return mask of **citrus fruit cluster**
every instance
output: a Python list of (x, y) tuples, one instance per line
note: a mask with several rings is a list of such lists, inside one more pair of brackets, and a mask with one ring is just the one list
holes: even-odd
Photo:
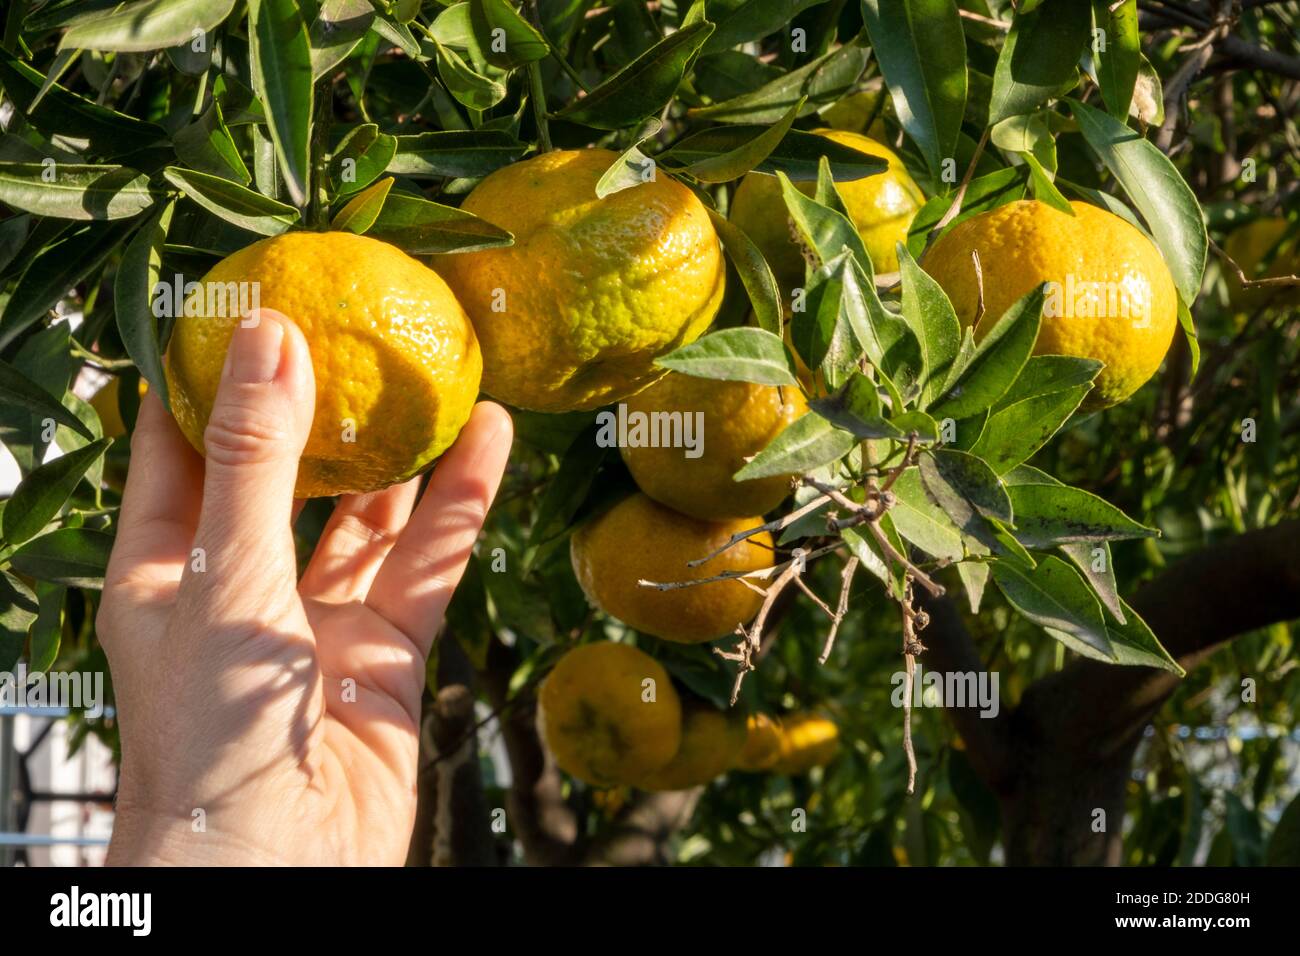
[(664, 668), (649, 655), (629, 645), (606, 641), (578, 646), (563, 655), (542, 684), (539, 695), (539, 719), (545, 739), (560, 768), (595, 787), (629, 786), (651, 791), (678, 790), (703, 785), (731, 769), (799, 775), (831, 761), (838, 749), (838, 732), (832, 721), (810, 714), (797, 714), (780, 721), (762, 714), (745, 719), (736, 712), (724, 712), (703, 701), (678, 693)]

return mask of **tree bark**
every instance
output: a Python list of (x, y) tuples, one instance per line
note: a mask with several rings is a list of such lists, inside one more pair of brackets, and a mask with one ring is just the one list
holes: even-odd
[(542, 745), (536, 724), (536, 699), (532, 694), (516, 701), (509, 697), (509, 683), (516, 664), (516, 656), (513, 650), (494, 638), (489, 645), (486, 668), (481, 677), (490, 705), (497, 714), (512, 773), (512, 780), (507, 799), (507, 817), (510, 831), (517, 836), (524, 851), (525, 861), (531, 865), (572, 865), (580, 859), (578, 816), (564, 798), (563, 781), (553, 759)]
[[(1030, 685), (1015, 711), (988, 722), (970, 710), (948, 710), (949, 717), (964, 738), (973, 765), (1001, 801), (1006, 862), (1013, 865), (1115, 865), (1121, 862), (1125, 786), (1142, 732), (1178, 685), (1180, 679), (1166, 671), (1142, 667), (1125, 667), (1080, 659)], [(1212, 545), (1174, 565), (1139, 590), (1132, 604), (1173, 657), (1189, 672), (1232, 638), (1267, 625), (1300, 617), (1300, 521), (1289, 521)], [(952, 607), (931, 601), (932, 626), (923, 633), (933, 655), (931, 670), (973, 670), (982, 668), (970, 638)]]

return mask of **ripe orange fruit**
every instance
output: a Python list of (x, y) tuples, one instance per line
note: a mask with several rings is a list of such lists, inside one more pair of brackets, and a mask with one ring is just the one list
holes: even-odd
[(814, 768), (828, 764), (837, 755), (839, 731), (836, 725), (828, 719), (812, 714), (795, 714), (784, 719), (780, 731), (780, 752), (778, 758), (769, 768), (771, 772), (786, 775), (800, 775)]
[(176, 322), (166, 357), (165, 370), (175, 419), (190, 442), (200, 451), (231, 336), (242, 315), (221, 290), (244, 289), (246, 302), (257, 289), (257, 304), (283, 312), (302, 329), (311, 353), (317, 390), (314, 420), (299, 468), (295, 495), (309, 497), (373, 491), (417, 475), (451, 445), (468, 418), (477, 397), (482, 361), (472, 325), (451, 291), (435, 272), (389, 244), (346, 232), (291, 232), (257, 242), (221, 260), (204, 278)]
[(656, 500), (682, 513), (704, 519), (732, 518), (767, 513), (791, 493), (790, 475), (735, 482), (733, 475), (808, 408), (801, 392), (794, 386), (779, 387), (701, 378), (674, 372), (627, 400), (628, 413), (703, 415), (700, 457), (688, 458), (681, 447), (621, 447), (622, 457), (641, 490)]
[(652, 791), (682, 790), (708, 783), (732, 767), (745, 742), (745, 723), (737, 714), (721, 712), (705, 702), (693, 702), (683, 707), (682, 744), (671, 760), (662, 767), (628, 780), (633, 786)]
[(759, 518), (711, 522), (684, 516), (637, 492), (581, 526), (571, 537), (571, 557), (575, 573), (590, 603), (641, 632), (679, 643), (697, 643), (723, 636), (754, 617), (761, 605), (761, 597), (738, 580), (724, 580), (667, 591), (638, 585), (640, 580), (664, 583), (704, 579), (726, 571), (749, 572), (773, 564), (772, 538), (765, 530), (729, 549), (699, 567), (688, 567), (688, 561), (704, 557), (726, 543), (733, 534), (762, 524)]
[(962, 325), (971, 325), (977, 317), (981, 288), (970, 253), (977, 250), (982, 268), (984, 313), (974, 331), (978, 340), (1012, 304), (1040, 284), (1051, 283), (1034, 352), (1089, 358), (1105, 363), (1084, 406), (1099, 409), (1124, 401), (1157, 371), (1171, 343), (1177, 324), (1177, 294), (1170, 271), (1153, 243), (1141, 231), (1114, 214), (1082, 202), (1071, 202), (1074, 217), (1034, 199), (1012, 202), (959, 223), (937, 240), (924, 257), (923, 267), (944, 288)]
[(437, 265), (471, 315), (485, 354), (484, 390), (498, 400), (523, 408), (552, 412), (594, 408), (634, 393), (665, 374), (653, 360), (697, 338), (710, 324), (723, 298), (725, 271), (720, 244), (705, 207), (687, 187), (664, 175), (598, 200), (596, 184), (618, 155), (603, 149), (548, 152), (489, 174), (467, 197), (461, 207), (513, 233), (514, 246), (437, 257)]
[(665, 766), (679, 750), (682, 736), (682, 710), (680, 700), (667, 672), (652, 658), (630, 645), (606, 642), (578, 646), (564, 654), (544, 680), (539, 691), (539, 719), (544, 739), (561, 769), (594, 786), (609, 787)]
[[(830, 129), (818, 129), (813, 132), (835, 142), (886, 160), (889, 168), (882, 173), (836, 184), (850, 219), (860, 234), (876, 273), (887, 273), (898, 270), (896, 242), (905, 241), (913, 219), (926, 200), (898, 157), (886, 146), (859, 133)], [(780, 284), (786, 288), (802, 285), (804, 277), (804, 259), (799, 246), (791, 237), (788, 216), (779, 181), (775, 176), (752, 171), (743, 178), (733, 198), (730, 219), (752, 239), (766, 258)], [(815, 181), (800, 181), (793, 184), (803, 193), (813, 196), (816, 186)]]
[(758, 713), (749, 716), (747, 720), (745, 742), (735, 764), (737, 769), (748, 771), (761, 771), (770, 769), (781, 757), (782, 732), (780, 722), (766, 714)]

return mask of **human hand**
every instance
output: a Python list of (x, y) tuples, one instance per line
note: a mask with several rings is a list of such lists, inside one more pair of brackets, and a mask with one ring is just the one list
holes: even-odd
[(310, 356), (302, 332), (281, 314), (262, 309), (259, 323), (235, 332), (205, 440), (206, 460), (193, 451), (154, 394), (146, 395), (132, 441), (133, 457), (96, 628), (111, 665), (122, 744), (122, 764), (115, 828), (108, 855), (109, 864), (402, 864), (414, 820), (420, 704), (428, 653), (501, 478), (511, 443), (511, 422), (502, 408), (480, 403), (453, 447), (439, 460), (417, 507), (418, 479), (379, 492), (341, 498), (300, 581), (297, 577), (292, 523), (295, 474), (313, 417), (315, 389)]

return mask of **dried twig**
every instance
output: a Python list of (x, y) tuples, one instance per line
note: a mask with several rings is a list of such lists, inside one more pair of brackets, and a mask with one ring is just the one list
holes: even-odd
[(819, 659), (819, 664), (825, 664), (832, 651), (837, 633), (847, 609), (851, 584), (854, 575), (859, 564), (859, 559), (855, 556), (851, 556), (845, 563), (841, 578), (842, 583), (838, 605), (832, 619), (832, 624)]
[(989, 129), (985, 128), (957, 190), (949, 207), (942, 218), (938, 221), (927, 236), (926, 243), (927, 248), (944, 228), (960, 213), (965, 194), (989, 138)]
[(904, 748), (909, 770), (907, 792), (910, 796), (914, 792), (917, 766), (911, 732), (911, 710), (915, 676), (915, 658), (926, 649), (917, 637), (917, 630), (929, 622), (924, 611), (917, 611), (913, 605), (912, 581), (908, 575), (904, 577), (904, 595), (901, 605), (903, 625), (903, 651), (905, 658), (905, 678), (903, 702), (904, 716)]
[(1209, 242), (1211, 249), (1233, 269), (1243, 290), (1258, 288), (1267, 288), (1300, 286), (1300, 275), (1290, 275), (1252, 279), (1248, 279), (1242, 267), (1237, 263), (1216, 243), (1211, 238)]
[(773, 533), (780, 532), (804, 516), (825, 504), (828, 498), (823, 497), (813, 500), (784, 516), (732, 535), (723, 545), (707, 555), (687, 562), (687, 567), (697, 567), (709, 561), (743, 541), (765, 531)]

